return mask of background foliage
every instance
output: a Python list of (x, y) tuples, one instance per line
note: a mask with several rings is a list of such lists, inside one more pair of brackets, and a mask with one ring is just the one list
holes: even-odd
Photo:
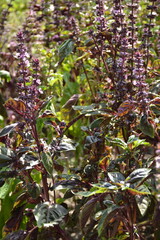
[(11, 239), (15, 240), (46, 239), (103, 240), (142, 239), (160, 239), (160, 228), (158, 223), (160, 214), (159, 176), (160, 160), (160, 131), (159, 118), (160, 114), (159, 45), (159, 3), (155, 0), (123, 0), (106, 1), (100, 0), (94, 1), (30, 0), (0, 0), (0, 125), (0, 237), (4, 240)]

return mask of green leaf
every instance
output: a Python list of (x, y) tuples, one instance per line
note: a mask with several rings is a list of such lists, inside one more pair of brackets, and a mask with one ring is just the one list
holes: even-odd
[(103, 193), (108, 192), (114, 191), (118, 189), (117, 186), (115, 186), (109, 183), (105, 183), (101, 184), (100, 183), (96, 184), (92, 184), (93, 187), (89, 190), (91, 191), (81, 191), (74, 194), (79, 195), (84, 197), (88, 197), (94, 195)]
[(17, 185), (19, 181), (18, 179), (13, 179), (13, 178), (11, 179), (7, 179), (5, 183), (0, 189), (0, 199), (5, 199), (8, 194), (12, 192), (13, 192), (16, 187), (16, 185)]
[(160, 116), (160, 107), (154, 106), (156, 105), (151, 105), (150, 108), (154, 113), (155, 115)]
[(90, 196), (102, 193), (106, 192), (106, 189), (102, 188), (104, 189), (100, 189), (91, 191), (84, 191), (86, 192), (82, 191), (76, 193), (74, 194), (79, 195), (85, 197), (90, 197)]
[(14, 160), (10, 157), (6, 155), (2, 154), (0, 154), (0, 168), (10, 165), (13, 161)]
[(18, 125), (18, 123), (14, 123), (14, 124), (9, 125), (4, 128), (0, 131), (0, 137), (6, 136), (8, 134)]
[(94, 198), (90, 199), (83, 207), (80, 215), (80, 224), (82, 231), (84, 227), (87, 222), (88, 218), (92, 215), (90, 214), (93, 214), (93, 210), (96, 204), (99, 199), (100, 198)]
[(27, 152), (20, 157), (20, 162), (22, 163), (23, 167), (23, 168), (27, 170), (28, 169), (33, 169), (34, 166), (39, 164), (40, 163), (38, 157), (34, 153), (30, 151), (31, 152)]
[(111, 182), (115, 183), (119, 183), (124, 182), (125, 178), (120, 172), (108, 172), (108, 176), (111, 181)]
[(140, 139), (134, 135), (131, 135), (128, 140), (127, 143), (127, 145), (132, 145), (132, 149), (140, 146), (141, 145), (150, 146), (150, 143), (145, 141), (144, 139)]
[(42, 180), (42, 176), (41, 172), (37, 171), (39, 170), (33, 169), (31, 173), (31, 176), (34, 181), (39, 184), (40, 184), (41, 180)]
[(0, 154), (0, 163), (7, 162), (13, 161), (11, 160), (13, 159), (8, 156), (3, 154), (2, 154)]
[(59, 145), (58, 151), (62, 152), (67, 151), (75, 151), (76, 149), (74, 142), (69, 138), (68, 138), (64, 136)]
[(9, 156), (16, 156), (14, 154), (10, 149), (3, 146), (1, 146), (0, 150), (0, 154), (6, 155)]
[(65, 58), (66, 57), (73, 51), (75, 46), (74, 45), (74, 41), (71, 39), (69, 39), (67, 40), (60, 45), (59, 50), (59, 62), (61, 63)]
[(90, 148), (90, 146), (102, 140), (99, 139), (101, 138), (99, 138), (96, 136), (87, 136), (85, 140), (84, 148)]
[(79, 181), (81, 180), (75, 179), (72, 179), (68, 180), (62, 180), (58, 182), (53, 185), (53, 190), (69, 189), (76, 189), (74, 188), (78, 189), (76, 188), (81, 187), (83, 186), (83, 182)]
[(147, 177), (148, 177), (151, 171), (151, 169), (147, 168), (140, 168), (135, 170), (126, 178), (125, 182), (130, 183), (134, 183)]
[(27, 185), (27, 189), (29, 194), (33, 199), (37, 199), (39, 196), (41, 192), (41, 188), (40, 185), (39, 185), (36, 183), (28, 183)]
[(96, 128), (100, 128), (101, 124), (104, 120), (104, 118), (100, 117), (102, 118), (99, 118), (95, 120), (90, 124), (89, 128), (93, 129), (92, 130)]
[(46, 170), (51, 177), (53, 173), (53, 163), (50, 153), (48, 153), (42, 152), (41, 156), (42, 160), (42, 162)]
[(145, 192), (150, 195), (151, 193), (147, 186), (144, 184), (143, 184), (139, 186), (138, 185), (137, 190), (143, 192), (144, 193)]
[(107, 189), (110, 190), (117, 190), (117, 186), (114, 185), (108, 182), (102, 182), (104, 183), (100, 183), (92, 184), (93, 187), (95, 188), (95, 187), (100, 189), (104, 189), (104, 187), (107, 191)]
[(63, 75), (59, 73), (55, 72), (56, 73), (52, 73), (51, 78), (50, 76), (47, 80), (49, 85), (51, 86), (55, 85), (53, 84), (56, 83), (58, 81), (62, 81), (63, 79)]
[(75, 110), (77, 110), (81, 112), (81, 113), (86, 115), (87, 116), (101, 115), (105, 115), (109, 113), (108, 112), (106, 109), (106, 105), (102, 104), (90, 104), (92, 105), (84, 106), (73, 106), (72, 108)]
[(153, 126), (149, 123), (147, 116), (148, 115), (143, 115), (140, 120), (140, 122), (139, 129), (146, 135), (152, 138), (154, 138), (154, 130)]
[(28, 194), (27, 192), (23, 192), (22, 194), (18, 195), (19, 196), (15, 199), (14, 203), (13, 208), (16, 208), (21, 206), (27, 202)]
[(58, 204), (52, 204), (48, 202), (44, 202), (39, 204), (35, 207), (33, 212), (36, 220), (37, 222), (37, 226), (40, 227), (48, 227), (59, 224), (62, 220), (64, 217), (68, 212), (64, 207)]
[(98, 235), (101, 236), (101, 235), (109, 222), (115, 215), (120, 207), (116, 205), (114, 205), (110, 207), (103, 211), (103, 213), (101, 218), (98, 224)]
[(139, 195), (135, 196), (135, 197), (137, 204), (137, 205), (142, 216), (144, 216), (150, 204), (150, 198), (147, 196), (143, 195), (137, 196)]
[(53, 97), (54, 96), (51, 96), (47, 97), (43, 103), (42, 102), (42, 106), (41, 104), (38, 110), (38, 112), (45, 108)]
[(30, 149), (29, 147), (22, 147), (18, 149), (17, 153), (18, 155), (22, 155), (27, 152), (31, 150)]
[(3, 78), (9, 81), (11, 79), (10, 72), (9, 72), (5, 70), (0, 70), (0, 78)]
[(110, 139), (106, 138), (106, 140), (110, 142), (111, 145), (121, 147), (122, 149), (126, 149), (127, 147), (127, 143), (126, 143), (121, 139), (120, 138)]
[(150, 143), (145, 141), (146, 140), (141, 139), (143, 140), (139, 139), (136, 141), (135, 140), (133, 144), (133, 148), (134, 148), (138, 147), (142, 145), (146, 146), (150, 146)]
[(124, 188), (124, 190), (128, 190), (132, 195), (150, 195), (151, 193), (147, 187), (143, 184), (144, 185), (140, 185), (137, 189), (128, 187)]
[(24, 203), (23, 205), (22, 205), (18, 207), (14, 207), (11, 212), (11, 216), (10, 217), (5, 224), (5, 226), (3, 228), (3, 235), (6, 235), (7, 233), (15, 231), (19, 229), (21, 221), (22, 221), (23, 213), (25, 205)]
[(83, 94), (75, 94), (73, 95), (72, 95), (62, 107), (63, 109), (70, 110), (72, 109), (72, 106), (76, 105), (79, 99), (82, 95)]
[(4, 184), (0, 189), (0, 199), (4, 199), (9, 192), (11, 188), (10, 183), (6, 182)]
[(138, 137), (134, 135), (131, 135), (128, 139), (127, 144), (130, 144), (138, 140)]

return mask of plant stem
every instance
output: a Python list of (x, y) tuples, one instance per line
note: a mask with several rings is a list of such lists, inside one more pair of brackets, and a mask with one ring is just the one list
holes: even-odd
[(42, 181), (44, 193), (44, 199), (45, 201), (49, 201), (49, 192), (47, 180), (47, 173), (45, 170), (45, 174), (42, 175)]
[(86, 78), (87, 81), (92, 95), (95, 101), (95, 96), (91, 86), (90, 81), (87, 74), (86, 69), (85, 69), (83, 61), (81, 61), (82, 63), (82, 67), (85, 74)]
[[(44, 170), (44, 174), (42, 174), (42, 181), (44, 193), (44, 199), (45, 201), (49, 201), (49, 192), (47, 180), (47, 173), (43, 165)], [(41, 159), (41, 154), (40, 154), (42, 150), (41, 147), (40, 142), (38, 136), (36, 125), (35, 120), (31, 126), (33, 135), (33, 136), (35, 139), (37, 145), (39, 156), (40, 161)]]

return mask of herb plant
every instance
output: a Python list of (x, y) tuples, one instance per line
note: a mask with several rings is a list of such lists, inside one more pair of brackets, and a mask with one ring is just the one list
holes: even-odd
[(15, 239), (28, 240), (42, 239), (85, 240), (124, 240), (160, 239), (160, 228), (158, 223), (160, 214), (160, 194), (159, 171), (160, 131), (159, 118), (160, 112), (159, 83), (159, 31), (158, 27), (159, 17), (159, 3), (155, 0), (115, 0), (111, 2), (103, 0), (89, 1), (61, 1), (43, 0), (25, 1), (14, 0), (3, 2), (0, 8), (1, 13), (0, 22), (0, 86), (0, 121), (1, 125), (0, 138), (0, 236), (3, 240)]

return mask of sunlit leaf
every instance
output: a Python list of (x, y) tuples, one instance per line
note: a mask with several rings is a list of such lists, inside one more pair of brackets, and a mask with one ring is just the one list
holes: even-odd
[(106, 115), (110, 117), (110, 115), (107, 115), (111, 113), (110, 110), (106, 109), (106, 105), (104, 104), (90, 104), (92, 105), (84, 106), (73, 106), (72, 108), (77, 111), (80, 111), (81, 113), (87, 115), (85, 116), (89, 116), (100, 115), (105, 117)]
[(47, 110), (43, 112), (42, 115), (39, 116), (39, 118), (55, 118), (55, 115), (49, 110)]
[(57, 82), (62, 82), (63, 80), (63, 74), (56, 72), (54, 73), (52, 73), (50, 77), (47, 78), (47, 81), (50, 86), (52, 86)]
[(10, 98), (5, 102), (4, 106), (9, 109), (10, 109), (20, 115), (23, 116), (26, 114), (26, 105), (22, 100), (18, 100)]
[(142, 145), (146, 146), (150, 146), (150, 143), (149, 142), (145, 142), (147, 141), (143, 139), (140, 139), (134, 135), (131, 135), (128, 140), (127, 143), (128, 147), (131, 149), (133, 149)]
[(53, 97), (54, 96), (50, 96), (48, 97), (43, 101), (39, 100), (39, 101), (35, 107), (35, 110), (39, 111), (38, 112), (45, 108)]
[(130, 194), (135, 195), (150, 195), (151, 193), (147, 187), (143, 184), (143, 185), (140, 186), (136, 189), (128, 187), (125, 188), (125, 190), (127, 190)]
[(59, 50), (59, 62), (61, 63), (65, 58), (66, 57), (73, 51), (75, 47), (74, 45), (74, 41), (71, 39), (69, 39), (67, 40), (60, 45)]
[(58, 151), (62, 152), (67, 151), (75, 151), (76, 149), (74, 142), (69, 138), (68, 138), (64, 136), (59, 145)]
[(3, 79), (10, 80), (11, 79), (10, 72), (9, 72), (5, 70), (0, 70), (0, 78), (5, 78)]
[(91, 191), (87, 191), (83, 192), (85, 191), (77, 192), (74, 194), (85, 197), (89, 197), (94, 195), (106, 192), (108, 191), (104, 188), (100, 188), (102, 189), (98, 189)]
[(9, 156), (14, 157), (15, 157), (15, 153), (14, 155), (13, 151), (10, 151), (12, 150), (6, 147), (2, 146), (0, 148), (0, 154)]
[(6, 181), (0, 189), (0, 199), (4, 199), (9, 192), (11, 188), (10, 184), (7, 182)]
[(127, 144), (130, 144), (138, 140), (140, 138), (136, 137), (138, 136), (132, 135), (128, 138)]
[(83, 55), (77, 58), (76, 61), (79, 61), (83, 59), (88, 57), (88, 56), (92, 54), (90, 52), (86, 52), (87, 51), (87, 49), (86, 51), (83, 47), (83, 49), (81, 48), (82, 49), (76, 48), (78, 49), (85, 52)]
[(12, 161), (12, 158), (6, 155), (2, 154), (0, 154), (0, 160), (1, 164), (3, 162), (8, 162)]
[(125, 115), (129, 112), (135, 107), (132, 101), (128, 100), (125, 101), (119, 106), (117, 116), (120, 117), (124, 116)]
[(10, 125), (9, 125), (3, 128), (0, 132), (0, 137), (2, 137), (8, 135), (18, 124), (19, 123), (15, 123)]
[(41, 180), (42, 180), (42, 176), (41, 172), (37, 171), (39, 170), (33, 169), (31, 173), (31, 176), (34, 181), (39, 184), (40, 184)]
[(147, 177), (148, 177), (151, 171), (151, 169), (147, 168), (140, 168), (135, 170), (126, 178), (125, 182), (132, 183), (134, 183)]
[(120, 172), (108, 172), (108, 176), (111, 182), (115, 183), (119, 183), (124, 182), (125, 178)]
[(141, 146), (141, 145), (146, 146), (150, 146), (150, 143), (145, 141), (146, 140), (140, 139), (136, 140), (138, 141), (134, 141), (133, 145), (133, 149), (134, 148)]
[(150, 204), (150, 198), (148, 196), (142, 195), (137, 195), (135, 198), (140, 212), (142, 216), (144, 216)]
[(18, 179), (10, 178), (8, 179), (6, 179), (5, 183), (0, 189), (0, 199), (5, 199), (9, 193), (10, 193), (14, 190), (16, 191), (19, 185), (19, 183), (18, 185), (19, 181)]
[(118, 189), (117, 186), (112, 185), (111, 183), (106, 182), (102, 183), (92, 184), (93, 187), (89, 190), (91, 191), (83, 191), (77, 192), (74, 194), (79, 195), (84, 197), (88, 197), (90, 196), (99, 194), (103, 193), (107, 192), (105, 193), (109, 192), (113, 191), (113, 192), (117, 190)]
[(30, 147), (20, 147), (17, 152), (18, 155), (22, 155), (27, 152), (30, 151)]
[(117, 189), (117, 187), (109, 182), (106, 181), (101, 183), (96, 183), (92, 184), (93, 187), (102, 189), (105, 188), (110, 190), (113, 189)]
[(58, 204), (52, 204), (48, 202), (44, 202), (39, 204), (35, 207), (33, 212), (36, 220), (37, 222), (37, 226), (40, 227), (48, 227), (59, 224), (63, 219), (64, 217), (68, 212), (64, 207)]
[(34, 152), (27, 152), (20, 157), (20, 161), (24, 168), (25, 169), (31, 169), (35, 166), (39, 164), (40, 162), (36, 155), (34, 154), (32, 153)]
[(122, 139), (118, 138), (111, 139), (107, 138), (106, 139), (111, 145), (121, 147), (122, 149), (126, 149), (127, 147), (127, 143), (125, 143)]
[(50, 153), (48, 153), (42, 152), (41, 156), (42, 158), (42, 162), (46, 170), (51, 177), (53, 173), (53, 163)]

